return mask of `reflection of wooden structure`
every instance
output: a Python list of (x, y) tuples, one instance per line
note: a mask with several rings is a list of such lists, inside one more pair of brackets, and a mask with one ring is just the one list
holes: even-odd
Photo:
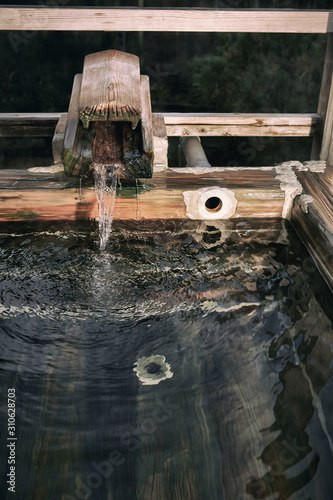
[[(0, 7), (0, 30), (133, 31), (287, 33), (321, 33), (329, 36), (317, 113), (307, 114), (164, 114), (165, 128), (154, 129), (155, 138), (162, 141), (164, 136), (203, 135), (287, 136), (314, 136), (311, 163), (302, 165), (296, 162), (276, 167), (231, 170), (223, 169), (198, 172), (170, 171), (155, 173), (147, 185), (138, 186), (133, 199), (133, 188), (124, 189), (116, 203), (115, 218), (186, 218), (186, 209), (181, 190), (213, 186), (227, 187), (235, 192), (238, 203), (233, 219), (239, 217), (290, 217), (329, 285), (333, 290), (333, 277), (331, 257), (333, 246), (332, 232), (333, 174), (333, 11), (258, 9), (180, 9), (72, 8), (16, 7)], [(50, 173), (26, 173), (1, 171), (1, 181), (6, 189), (2, 194), (1, 219), (21, 220), (27, 218), (47, 219), (96, 217), (97, 212), (93, 189), (85, 188), (79, 194), (59, 172), (50, 180)], [(20, 135), (41, 136), (45, 125), (45, 135), (50, 135), (61, 114), (27, 115), (12, 115), (0, 115), (0, 136)], [(71, 118), (61, 117), (55, 139), (55, 157), (59, 158), (58, 144), (62, 144), (65, 121)], [(101, 130), (100, 137), (104, 140), (108, 132)]]

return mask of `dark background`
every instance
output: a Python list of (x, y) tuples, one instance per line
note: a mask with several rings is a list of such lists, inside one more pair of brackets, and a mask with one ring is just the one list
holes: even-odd
[[(82, 72), (84, 55), (111, 48), (129, 52), (140, 56), (141, 73), (150, 76), (152, 111), (207, 112), (268, 112), (291, 113), (316, 112), (327, 39), (325, 35), (283, 34), (184, 33), (58, 32), (0, 32), (1, 71), (0, 112), (67, 112), (74, 74)], [(305, 160), (310, 158), (312, 138), (259, 138), (207, 138), (203, 140), (208, 157), (213, 164), (252, 166), (270, 164), (292, 159)], [(282, 0), (260, 1), (256, 0), (150, 1), (75, 0), (17, 1), (10, 0), (2, 5), (49, 5), (69, 7), (74, 6), (137, 6), (143, 3), (145, 7), (270, 8), (330, 9), (331, 2), (323, 0), (294, 1)]]

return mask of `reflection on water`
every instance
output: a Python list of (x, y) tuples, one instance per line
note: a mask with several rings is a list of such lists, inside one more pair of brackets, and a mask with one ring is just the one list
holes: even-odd
[[(169, 232), (160, 224), (150, 231), (124, 227), (115, 231), (104, 253), (98, 250), (91, 233), (55, 232), (31, 232), (19, 235), (2, 234), (0, 254), (0, 321), (2, 406), (1, 471), (7, 470), (7, 388), (16, 390), (16, 498), (23, 499), (201, 500), (300, 499), (332, 499), (333, 486), (332, 467), (333, 463), (332, 358), (333, 335), (331, 318), (327, 316), (332, 300), (299, 242), (284, 226), (279, 233), (254, 237), (248, 232), (228, 231), (227, 238), (210, 236), (207, 227), (205, 237), (198, 238), (198, 225), (192, 221)], [(146, 373), (160, 383), (143, 384), (135, 370), (141, 362)], [(1, 498), (13, 498), (2, 480)], [(173, 376), (163, 376), (168, 369)]]

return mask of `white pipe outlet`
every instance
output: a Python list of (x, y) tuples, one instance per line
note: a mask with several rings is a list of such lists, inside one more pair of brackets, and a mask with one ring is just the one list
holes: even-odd
[(209, 187), (203, 188), (193, 191), (187, 191), (183, 192), (184, 200), (186, 207), (186, 214), (190, 219), (197, 220), (207, 220), (228, 219), (234, 215), (237, 205), (237, 200), (233, 191), (229, 189), (216, 186)]

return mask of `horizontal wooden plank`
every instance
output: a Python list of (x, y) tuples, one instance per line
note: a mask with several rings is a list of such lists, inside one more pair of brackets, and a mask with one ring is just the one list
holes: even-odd
[(0, 169), (0, 190), (12, 190), (14, 189), (19, 191), (32, 190), (55, 190), (57, 189), (62, 190), (71, 187), (75, 187), (77, 184), (77, 179), (68, 177), (64, 173), (63, 169), (59, 171), (60, 167), (56, 166), (56, 167), (43, 168), (44, 172), (41, 173), (23, 169)]
[[(184, 190), (196, 190), (203, 187), (216, 186), (232, 189), (238, 201), (237, 209), (234, 218), (261, 218), (274, 217), (281, 218), (285, 196), (276, 177), (276, 172), (274, 168), (245, 168), (236, 170), (224, 169), (216, 169), (212, 172), (204, 173), (197, 175), (192, 173), (169, 171), (154, 174), (153, 178), (145, 181), (143, 185), (123, 186), (116, 199), (114, 213), (114, 220), (169, 219), (187, 219), (186, 210), (183, 194)], [(98, 208), (94, 187), (84, 187), (79, 194), (78, 187), (59, 190), (59, 183), (56, 179), (52, 190), (51, 180), (47, 189), (37, 190), (36, 184), (30, 189), (13, 190), (9, 189), (0, 192), (0, 221), (33, 219), (40, 220), (78, 220), (98, 217)], [(11, 182), (14, 180), (12, 173)]]
[(333, 20), (332, 11), (318, 10), (260, 9), (202, 9), (198, 8), (178, 9), (140, 8), (87, 8), (57, 7), (47, 8), (43, 6), (25, 7), (24, 6), (0, 7), (0, 30), (43, 30), (66, 31), (157, 31), (180, 32), (253, 32), (276, 33), (327, 33), (333, 31)]
[(321, 117), (317, 114), (209, 114), (165, 113), (164, 116), (168, 136), (180, 136), (184, 135), (205, 136), (312, 136), (321, 126)]
[[(212, 136), (310, 136), (322, 128), (322, 120), (320, 115), (315, 113), (305, 114), (243, 114), (235, 113), (225, 114), (215, 113), (211, 114), (203, 113), (196, 114), (184, 113), (161, 113), (165, 121), (168, 136), (178, 136), (187, 135), (202, 136), (206, 135)], [(57, 122), (61, 113), (10, 113), (8, 114), (0, 114), (0, 137), (21, 136), (52, 136)]]
[(60, 117), (60, 113), (0, 113), (0, 137), (52, 137), (54, 133), (56, 125)]
[(266, 126), (305, 126), (309, 127), (321, 123), (321, 116), (316, 113), (301, 114), (301, 113), (290, 114), (286, 113), (163, 113), (164, 120), (166, 125), (197, 125), (201, 124), (212, 125), (230, 125), (253, 126), (257, 127)]
[(53, 124), (57, 122), (59, 118), (62, 113), (56, 112), (58, 113), (0, 113), (0, 126), (11, 124), (20, 124), (24, 125), (35, 124), (43, 124), (47, 122), (53, 123)]
[(299, 126), (260, 126), (238, 125), (205, 125), (167, 125), (166, 127), (168, 136), (220, 136), (242, 136), (247, 137), (262, 136), (271, 137), (275, 136), (292, 137), (306, 137), (314, 135), (315, 131), (315, 127), (311, 127), (307, 126), (303, 127)]

